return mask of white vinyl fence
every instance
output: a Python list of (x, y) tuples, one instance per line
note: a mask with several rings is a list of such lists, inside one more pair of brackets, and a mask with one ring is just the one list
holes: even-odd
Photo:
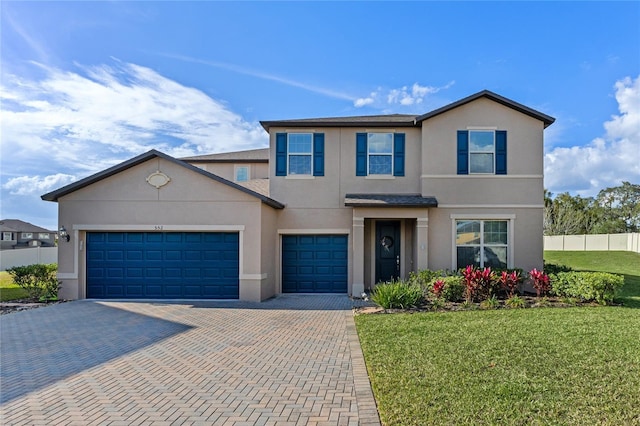
[(544, 250), (573, 251), (630, 251), (640, 253), (640, 233), (627, 233), (625, 234), (608, 234), (576, 235), (544, 236)]
[(37, 247), (35, 248), (4, 250), (0, 250), (0, 272), (15, 266), (24, 266), (32, 264), (44, 264), (57, 263), (57, 257), (58, 247)]

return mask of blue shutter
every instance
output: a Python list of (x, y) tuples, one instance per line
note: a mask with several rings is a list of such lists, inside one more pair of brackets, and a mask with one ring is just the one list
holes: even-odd
[(324, 176), (324, 133), (314, 133), (313, 138), (313, 176)]
[(468, 166), (469, 162), (468, 157), (469, 152), (468, 131), (459, 130), (457, 133), (457, 174), (469, 174)]
[(496, 159), (496, 174), (500, 174), (502, 175), (507, 174), (507, 132), (498, 130), (495, 134), (495, 138)]
[(287, 176), (287, 133), (276, 133), (276, 165), (275, 176)]
[(367, 176), (367, 133), (356, 133), (356, 176)]
[(394, 158), (393, 156), (394, 165), (393, 176), (405, 176), (405, 133), (395, 133), (394, 136)]

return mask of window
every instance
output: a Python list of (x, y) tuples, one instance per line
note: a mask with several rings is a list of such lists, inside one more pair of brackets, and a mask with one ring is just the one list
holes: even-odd
[(367, 136), (368, 158), (368, 175), (392, 175), (393, 145), (393, 135), (390, 133), (369, 133)]
[(509, 238), (508, 236), (509, 220), (455, 220), (456, 232), (456, 242), (457, 268), (462, 268), (468, 265), (473, 265), (479, 267), (504, 268), (508, 267)]
[(320, 133), (276, 133), (276, 165), (275, 176), (324, 176), (324, 134)]
[(247, 166), (236, 166), (235, 171), (235, 181), (238, 182), (244, 182), (249, 180), (249, 167)]
[(2, 235), (2, 240), (7, 241), (12, 241), (13, 237), (12, 232), (3, 232)]
[(401, 133), (356, 133), (356, 176), (404, 176), (405, 156), (405, 135)]
[(457, 150), (458, 174), (506, 174), (507, 170), (507, 157), (506, 146), (507, 142), (506, 131), (495, 130), (467, 130), (463, 131), (458, 131), (457, 140)]
[(38, 235), (38, 239), (43, 239), (48, 240), (50, 237), (49, 233), (39, 233)]
[(288, 175), (312, 175), (312, 134), (308, 133), (292, 133), (288, 135)]
[(493, 131), (473, 131), (469, 131), (469, 170), (470, 174), (479, 173), (491, 174), (494, 173), (494, 166), (495, 140)]
[(31, 233), (27, 233), (23, 232), (21, 235), (21, 238), (24, 239), (29, 239), (33, 238), (33, 234)]

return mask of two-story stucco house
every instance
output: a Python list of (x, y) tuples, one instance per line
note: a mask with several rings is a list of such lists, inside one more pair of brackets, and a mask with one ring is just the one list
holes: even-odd
[(48, 230), (30, 223), (15, 219), (2, 219), (0, 222), (0, 250), (18, 249), (38, 247), (54, 247), (58, 236), (57, 232)]
[(543, 247), (543, 132), (554, 118), (488, 91), (483, 91), (423, 115), (389, 115), (270, 121), (261, 123), (270, 136), (269, 149), (176, 159), (153, 150), (99, 173), (42, 196), (45, 200), (59, 202), (59, 223), (71, 233), (71, 241), (59, 244), (59, 272), (63, 298), (235, 298), (258, 301), (280, 293), (346, 293), (357, 296), (377, 283), (422, 269), (454, 269), (470, 264), (498, 267), (542, 268)]

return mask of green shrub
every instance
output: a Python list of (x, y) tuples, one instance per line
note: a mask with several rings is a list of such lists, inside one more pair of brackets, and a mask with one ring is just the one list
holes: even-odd
[(57, 300), (60, 287), (60, 280), (59, 282), (56, 275), (57, 269), (57, 264), (53, 264), (35, 264), (24, 266), (17, 266), (6, 270), (11, 276), (15, 284), (19, 286), (27, 292), (30, 298), (42, 300)]
[(526, 303), (525, 299), (517, 295), (514, 295), (506, 300), (505, 302), (505, 306), (509, 308), (517, 309), (518, 308), (524, 308), (526, 307)]
[(500, 303), (499, 301), (495, 295), (492, 295), (492, 296), (486, 299), (481, 301), (479, 307), (484, 310), (492, 309), (496, 309), (500, 307)]
[(560, 272), (552, 276), (551, 284), (553, 293), (561, 297), (572, 297), (581, 299), (584, 301), (594, 301), (601, 304), (606, 304), (612, 302), (616, 293), (624, 284), (624, 278), (619, 275), (602, 272)]
[(412, 284), (419, 285), (422, 289), (427, 289), (431, 286), (433, 281), (438, 278), (445, 276), (445, 273), (442, 271), (432, 271), (427, 269), (416, 272), (411, 272), (408, 281)]
[(429, 296), (434, 299), (433, 288), (434, 283), (440, 279), (444, 284), (439, 296), (448, 302), (457, 302), (463, 298), (465, 289), (464, 279), (460, 276), (444, 276), (446, 277), (435, 278), (428, 284)]
[(423, 298), (423, 291), (421, 287), (413, 283), (400, 280), (398, 281), (392, 281), (380, 284), (376, 286), (371, 296), (372, 301), (385, 309), (392, 309), (396, 308), (403, 309), (419, 305)]

